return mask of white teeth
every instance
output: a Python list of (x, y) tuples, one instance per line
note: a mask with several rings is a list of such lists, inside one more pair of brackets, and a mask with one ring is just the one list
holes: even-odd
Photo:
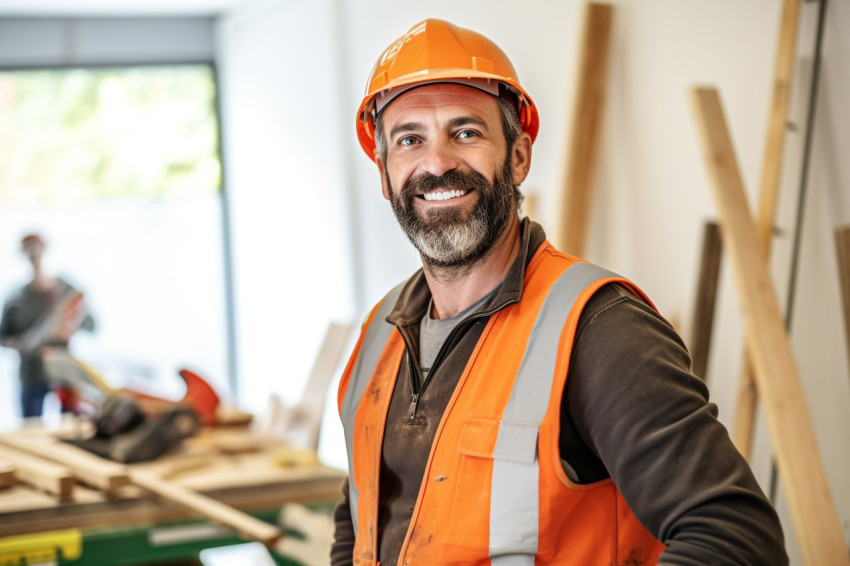
[(467, 194), (468, 190), (448, 190), (450, 191), (445, 191), (429, 193), (426, 193), (422, 195), (425, 200), (429, 201), (442, 200), (446, 200), (459, 197)]

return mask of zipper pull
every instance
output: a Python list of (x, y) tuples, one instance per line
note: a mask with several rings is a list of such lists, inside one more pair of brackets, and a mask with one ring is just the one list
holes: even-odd
[(411, 403), (409, 407), (408, 418), (411, 424), (415, 420), (415, 416), (419, 394), (415, 392), (412, 396)]

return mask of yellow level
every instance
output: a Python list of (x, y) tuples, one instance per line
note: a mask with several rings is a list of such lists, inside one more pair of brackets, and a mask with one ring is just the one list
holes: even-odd
[(0, 566), (18, 566), (22, 564), (34, 564), (57, 561), (59, 550), (63, 559), (68, 560), (76, 560), (82, 555), (82, 536), (79, 530), (71, 529), (34, 534), (13, 536), (0, 538)]

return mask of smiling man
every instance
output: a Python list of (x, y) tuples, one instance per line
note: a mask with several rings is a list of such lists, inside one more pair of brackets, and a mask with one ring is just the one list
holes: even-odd
[(332, 565), (497, 565), (786, 564), (787, 560), (778, 518), (720, 423), (703, 382), (691, 373), (689, 356), (680, 338), (633, 283), (604, 269), (554, 249), (538, 224), (520, 217), (520, 185), (527, 176), (539, 123), (537, 110), (506, 55), (487, 37), (433, 18), (417, 24), (379, 57), (357, 116), (357, 131), (362, 148), (377, 165), (383, 192), (406, 235), (420, 253), (423, 269), (388, 293), (369, 314), (339, 387), (339, 406), (346, 436), (350, 474), (337, 509)]

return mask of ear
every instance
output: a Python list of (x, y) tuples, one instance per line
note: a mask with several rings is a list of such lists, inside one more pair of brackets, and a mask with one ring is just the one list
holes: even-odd
[(377, 154), (376, 150), (375, 160), (375, 164), (377, 165), (382, 188), (382, 193), (385, 199), (389, 200), (390, 196), (389, 192), (390, 188), (387, 182), (386, 168), (381, 158)]
[(526, 178), (530, 169), (532, 148), (532, 141), (529, 133), (523, 132), (516, 140), (511, 150), (512, 154), (512, 180), (515, 185), (520, 185)]

